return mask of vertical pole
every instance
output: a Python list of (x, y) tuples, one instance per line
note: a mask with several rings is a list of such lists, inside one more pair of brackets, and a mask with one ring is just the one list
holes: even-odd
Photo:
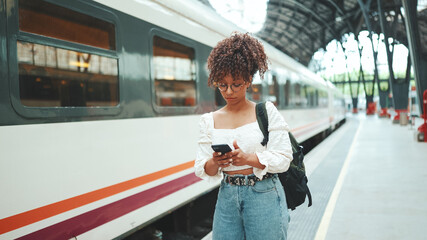
[(366, 104), (367, 111), (366, 109), (366, 114), (373, 114), (374, 109), (373, 108), (374, 105), (373, 100), (375, 85), (375, 81), (378, 81), (378, 89), (379, 87), (378, 73), (377, 62), (377, 53), (374, 49), (374, 46), (372, 36), (372, 32), (373, 32), (370, 20), (368, 14), (369, 9), (371, 4), (371, 0), (368, 0), (368, 1), (365, 5), (362, 0), (358, 0), (360, 6), (365, 20), (366, 25), (368, 29), (369, 35), (371, 42), (372, 49), (374, 61), (374, 76), (372, 90), (372, 95), (368, 96), (365, 91), (367, 106)]
[(390, 53), (390, 48), (388, 40), (390, 38), (388, 29), (386, 23), (386, 21), (382, 7), (382, 2), (381, 0), (377, 0), (378, 6), (378, 10), (380, 17), (379, 16), (382, 31), (384, 35), (384, 41), (386, 49), (387, 59), (389, 72), (390, 72), (389, 82), (390, 86), (394, 80), (393, 61), (393, 57), (391, 51)]
[[(378, 90), (380, 99), (380, 103), (381, 107), (380, 117), (387, 117), (391, 116), (387, 113), (387, 107), (388, 109), (387, 102), (390, 89), (390, 88), (393, 89), (393, 85), (395, 77), (394, 75), (393, 66), (393, 60), (392, 51), (390, 51), (390, 46), (388, 40), (390, 38), (389, 33), (389, 29), (387, 28), (386, 21), (382, 7), (382, 2), (381, 0), (377, 0), (378, 9), (381, 28), (384, 35), (384, 41), (386, 49), (388, 67), (389, 71), (389, 79), (388, 83), (389, 85), (387, 90), (386, 91), (382, 91), (379, 84)], [(393, 98), (393, 102), (395, 99), (397, 98)], [(396, 106), (395, 102), (393, 105)]]
[[(419, 32), (418, 28), (417, 5), (418, 1), (410, 0), (402, 0), (402, 4), (404, 8), (405, 12), (405, 23), (407, 35), (411, 61), (413, 67), (416, 84), (418, 100), (419, 98), (422, 103), (423, 95), (424, 91), (427, 90), (427, 61), (421, 57), (422, 51)], [(422, 104), (420, 104), (419, 109), (425, 117), (426, 113), (423, 108)]]

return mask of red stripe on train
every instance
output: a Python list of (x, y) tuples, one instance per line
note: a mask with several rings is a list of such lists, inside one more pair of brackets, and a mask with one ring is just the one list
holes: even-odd
[(29, 234), (16, 239), (19, 240), (42, 239), (46, 240), (61, 239), (69, 239), (77, 236), (124, 215), (147, 205), (155, 201), (167, 196), (201, 180), (192, 173), (187, 175), (133, 195), (123, 199), (93, 210), (74, 217)]

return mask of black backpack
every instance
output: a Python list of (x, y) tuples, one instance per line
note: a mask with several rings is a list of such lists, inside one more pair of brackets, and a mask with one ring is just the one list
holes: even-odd
[[(308, 207), (312, 206), (312, 201), (311, 194), (307, 185), (308, 180), (305, 173), (305, 167), (303, 162), (304, 156), (302, 151), (303, 147), (297, 142), (293, 135), (289, 131), (289, 135), (292, 147), (293, 155), (293, 159), (290, 164), (288, 171), (278, 174), (280, 180), (284, 188), (287, 204), (289, 209), (293, 210), (304, 202), (307, 195), (309, 202)], [(266, 108), (265, 103), (258, 103), (256, 106), (256, 110), (257, 120), (260, 128), (264, 136), (264, 140), (260, 143), (264, 146), (266, 145), (269, 139), (268, 124), (268, 116)]]

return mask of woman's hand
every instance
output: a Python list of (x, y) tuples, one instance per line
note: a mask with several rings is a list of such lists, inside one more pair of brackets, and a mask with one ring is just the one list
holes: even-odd
[(219, 152), (214, 152), (211, 159), (208, 160), (205, 165), (205, 171), (209, 176), (213, 176), (217, 174), (219, 167), (223, 169), (231, 165), (238, 166), (248, 165), (254, 167), (261, 169), (264, 169), (266, 166), (260, 163), (258, 158), (255, 153), (249, 154), (242, 151), (235, 140), (233, 143), (235, 150), (227, 153), (222, 154)]
[(224, 168), (228, 167), (232, 162), (231, 155), (232, 157), (231, 152), (226, 153), (222, 154), (221, 152), (215, 152), (214, 151), (212, 161), (216, 164), (219, 169), (219, 167)]
[(231, 156), (232, 162), (231, 162), (234, 166), (238, 166), (247, 165), (258, 168), (263, 169), (266, 167), (260, 163), (258, 158), (256, 154), (254, 153), (250, 154), (243, 152), (237, 144), (237, 140), (234, 140), (233, 145), (235, 149), (235, 150), (231, 152)]
[(242, 151), (238, 145), (236, 140), (234, 140), (233, 145), (235, 150), (231, 152), (230, 151), (231, 159), (231, 163), (236, 166), (248, 165), (248, 159), (250, 158), (250, 154), (248, 154)]
[(204, 169), (205, 167), (205, 171), (209, 176), (213, 176), (217, 174), (220, 167), (221, 168), (225, 168), (229, 166), (230, 166), (232, 160), (231, 159), (231, 152), (223, 154), (219, 152), (214, 152), (212, 156), (206, 163)]

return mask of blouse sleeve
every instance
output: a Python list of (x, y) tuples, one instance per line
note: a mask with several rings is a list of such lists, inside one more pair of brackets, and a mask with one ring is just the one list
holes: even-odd
[(289, 132), (289, 128), (283, 117), (276, 108), (271, 102), (266, 102), (266, 109), (267, 109), (269, 128), (268, 126), (269, 136), (269, 140), (267, 144), (266, 150), (262, 152), (255, 152), (258, 158), (260, 163), (267, 166), (263, 169), (254, 168), (254, 173), (258, 178), (262, 178), (267, 172), (272, 173), (278, 173), (287, 171), (293, 158), (292, 149), (288, 132)]
[(212, 157), (213, 151), (211, 148), (212, 140), (212, 136), (211, 136), (213, 125), (212, 127), (211, 113), (207, 113), (201, 116), (199, 123), (199, 135), (197, 149), (197, 153), (195, 163), (195, 175), (201, 178), (210, 182), (214, 182), (214, 181), (222, 179), (222, 172), (218, 169), (217, 175), (211, 176), (207, 175), (204, 168), (207, 161)]

